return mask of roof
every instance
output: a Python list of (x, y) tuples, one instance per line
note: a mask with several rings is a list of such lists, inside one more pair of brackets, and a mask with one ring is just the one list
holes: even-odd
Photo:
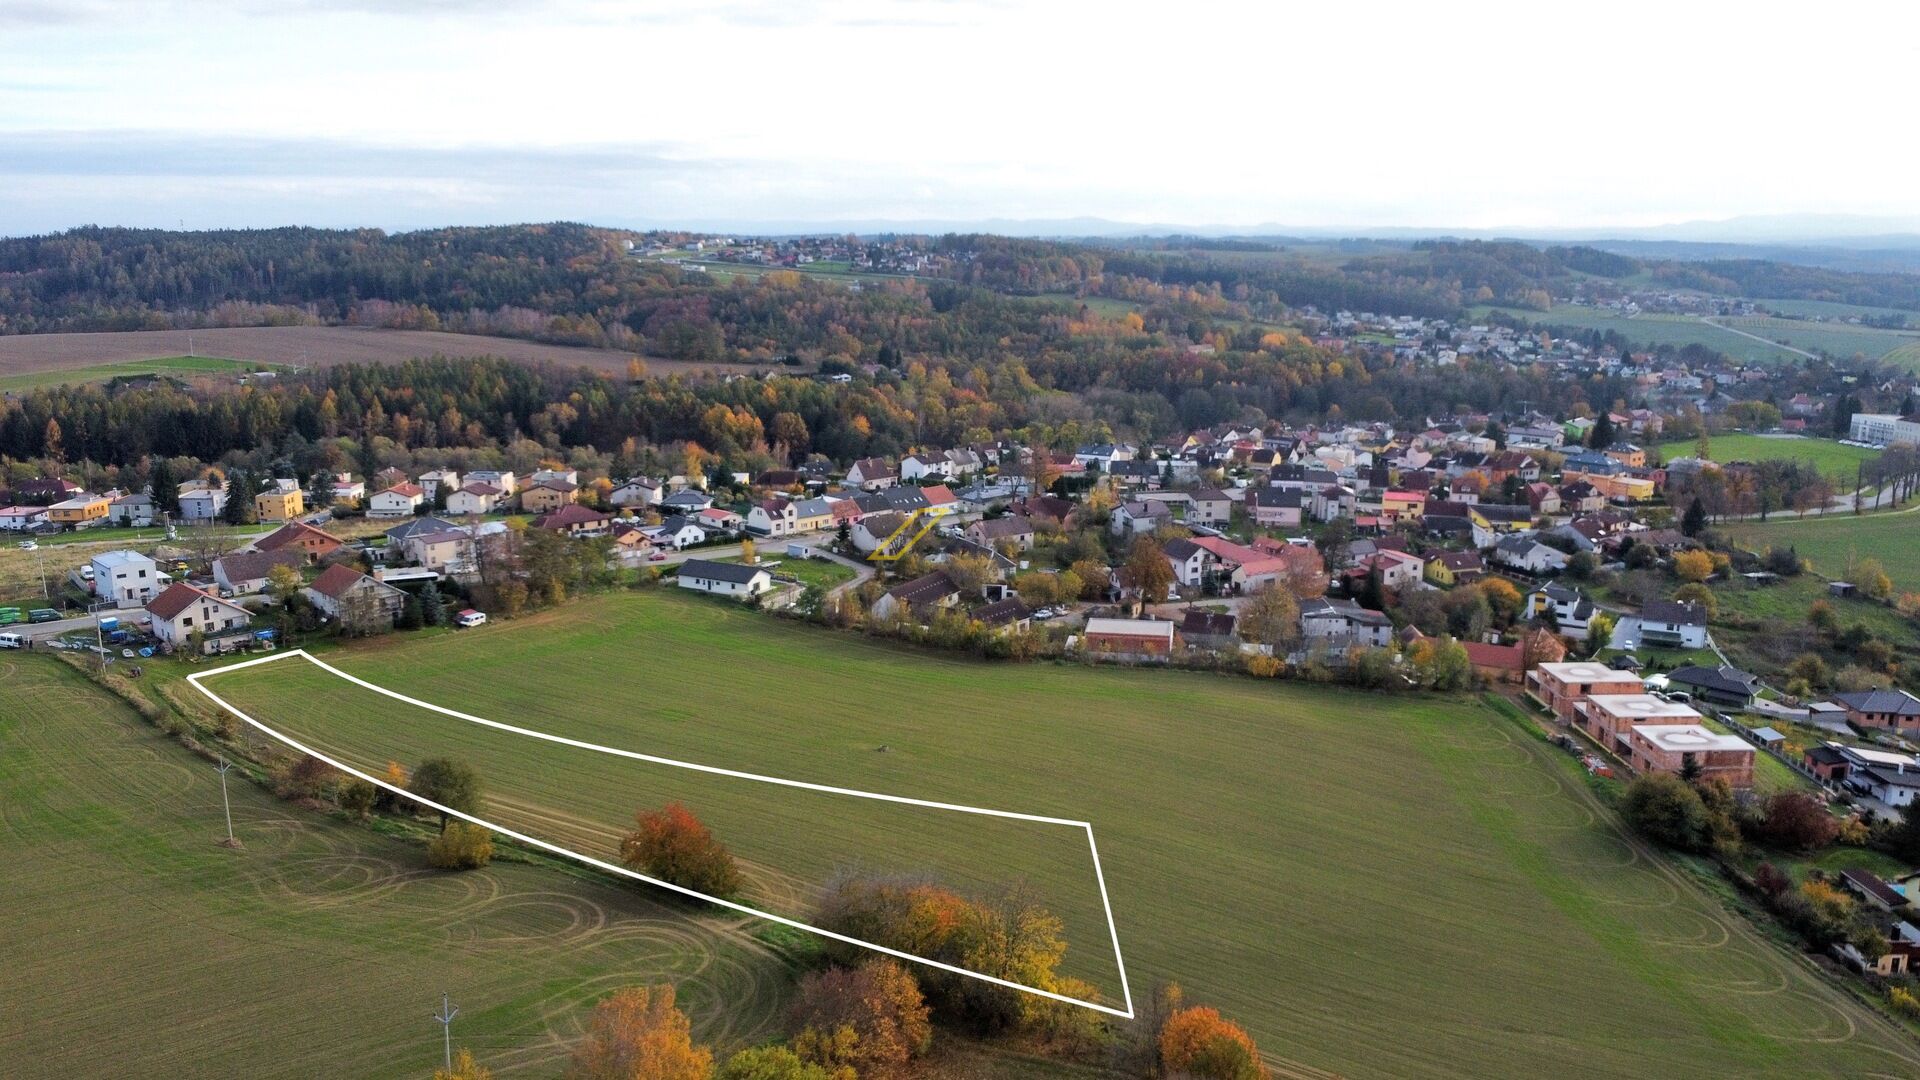
[(530, 485), (535, 489), (545, 489), (563, 493), (578, 490), (578, 485), (572, 482), (555, 477)]
[(1004, 517), (979, 521), (974, 526), (982, 537), (989, 541), (1032, 534), (1034, 530), (1030, 519), (1017, 515), (1009, 515)]
[(972, 618), (990, 626), (1004, 625), (1021, 621), (1030, 617), (1033, 611), (1018, 597), (1009, 597), (976, 609), (972, 614)]
[(602, 523), (611, 520), (611, 515), (577, 504), (569, 504), (553, 511), (536, 517), (533, 522), (534, 527), (546, 529), (556, 529), (574, 525)]
[(1920, 788), (1920, 769), (1910, 770), (1880, 765), (1870, 765), (1856, 771), (1854, 775), (1883, 787)]
[(1085, 632), (1089, 635), (1161, 638), (1171, 642), (1175, 626), (1171, 621), (1106, 618), (1090, 618), (1086, 621)]
[(296, 570), (304, 560), (302, 553), (294, 549), (283, 548), (268, 550), (258, 550), (227, 555), (215, 561), (227, 581), (251, 581), (265, 578), (275, 566), (284, 566)]
[(1368, 626), (1387, 626), (1392, 621), (1384, 613), (1365, 608), (1346, 600), (1323, 598), (1302, 605), (1302, 618), (1338, 618)]
[(1234, 632), (1238, 621), (1232, 613), (1218, 613), (1195, 609), (1183, 610), (1179, 629), (1182, 634), (1208, 636), (1231, 636)]
[(1433, 560), (1450, 570), (1457, 571), (1480, 569), (1484, 568), (1484, 562), (1477, 552), (1466, 551), (1462, 552), (1445, 552), (1440, 554)]
[(911, 606), (918, 606), (937, 601), (955, 593), (957, 589), (945, 572), (937, 570), (895, 586), (884, 594)]
[(1855, 868), (1842, 871), (1841, 876), (1845, 883), (1883, 905), (1896, 908), (1905, 906), (1908, 902), (1907, 897), (1871, 871)]
[(1590, 704), (1614, 716), (1633, 721), (1661, 718), (1672, 720), (1698, 720), (1700, 714), (1692, 708), (1644, 693), (1591, 695), (1586, 699)]
[(1464, 641), (1460, 643), (1473, 666), (1518, 671), (1524, 669), (1525, 651), (1522, 645), (1504, 645)]
[(1595, 682), (1599, 681), (1618, 682), (1632, 681), (1637, 684), (1639, 680), (1630, 673), (1617, 671), (1602, 663), (1591, 661), (1544, 663), (1538, 669), (1561, 681), (1582, 682)]
[(401, 482), (374, 494), (396, 494), (406, 497), (423, 497), (425, 493), (421, 487), (410, 482)]
[(1889, 713), (1901, 716), (1920, 716), (1920, 699), (1903, 691), (1889, 690), (1873, 690), (1836, 694), (1833, 699), (1851, 710), (1867, 713)]
[(389, 589), (393, 588), (354, 569), (350, 566), (340, 563), (336, 563), (321, 574), (308, 588), (313, 591), (337, 600), (342, 598), (363, 581), (371, 582), (380, 587)]
[(681, 565), (679, 572), (680, 577), (695, 577), (741, 584), (749, 584), (757, 577), (768, 572), (764, 568), (738, 563), (727, 563), (701, 559), (689, 559)]
[(1184, 562), (1197, 554), (1206, 553), (1206, 549), (1187, 538), (1177, 538), (1166, 543), (1163, 547), (1164, 554), (1171, 559)]
[(498, 496), (504, 493), (501, 489), (492, 484), (484, 482), (470, 482), (458, 490), (462, 493), (477, 496)]
[(339, 547), (343, 542), (323, 530), (301, 522), (290, 522), (254, 543), (254, 549), (262, 551), (272, 551), (303, 540), (320, 540), (331, 547)]
[(1698, 724), (1663, 725), (1649, 724), (1634, 727), (1634, 735), (1663, 750), (1686, 753), (1725, 751), (1753, 751), (1752, 746), (1738, 736), (1718, 734)]
[(93, 556), (90, 561), (96, 565), (110, 568), (124, 565), (153, 564), (154, 560), (136, 551), (122, 549), (105, 552)]
[(236, 610), (245, 611), (245, 609), (185, 583), (175, 583), (149, 601), (144, 609), (154, 617), (163, 620), (172, 620), (194, 604), (203, 600), (211, 601)]
[(1697, 603), (1663, 600), (1649, 603), (1642, 608), (1640, 615), (1642, 620), (1680, 625), (1707, 626), (1707, 617), (1704, 607)]
[(1813, 763), (1823, 766), (1834, 766), (1848, 763), (1849, 759), (1839, 748), (1828, 744), (1823, 744), (1806, 750), (1804, 756)]
[(457, 527), (457, 523), (429, 515), (412, 519), (386, 531), (384, 535), (391, 541), (408, 539), (417, 533), (437, 532)]
[(1670, 672), (1668, 678), (1670, 683), (1676, 682), (1704, 689), (1751, 696), (1758, 681), (1757, 677), (1724, 664), (1718, 668), (1708, 668), (1696, 665), (1689, 665)]

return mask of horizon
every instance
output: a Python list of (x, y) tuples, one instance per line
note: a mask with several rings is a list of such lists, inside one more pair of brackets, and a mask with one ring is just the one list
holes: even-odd
[[(1580, 22), (1504, 1), (1467, 14), (1408, 3), (1369, 13), (1060, 5), (1029, 12), (996, 0), (827, 0), (685, 12), (663, 3), (310, 0), (272, 11), (242, 0), (178, 0), (128, 13), (100, 0), (0, 0), (0, 21), (21, 57), (0, 82), (0, 234), (39, 234), (92, 222), (199, 229), (301, 224), (398, 230), (514, 221), (583, 220), (620, 227), (819, 228), (866, 224), (1099, 222), (1210, 233), (1367, 236), (1403, 232), (1611, 238), (1694, 227), (1701, 239), (1729, 239), (1704, 224), (1748, 223), (1757, 242), (1822, 236), (1792, 222), (1816, 215), (1843, 234), (1920, 232), (1920, 196), (1908, 184), (1920, 151), (1886, 136), (1874, 109), (1834, 109), (1834, 102), (1903, 99), (1899, 77), (1920, 53), (1910, 34), (1859, 35), (1845, 18), (1779, 28), (1640, 3)], [(1851, 171), (1775, 166), (1800, 133), (1877, 152)], [(1538, 73), (1557, 68), (1580, 74), (1550, 83)]]

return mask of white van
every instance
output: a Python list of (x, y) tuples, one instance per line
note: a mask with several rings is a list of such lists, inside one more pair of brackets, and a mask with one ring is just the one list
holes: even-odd
[(26, 647), (26, 639), (23, 634), (13, 633), (0, 633), (0, 649), (20, 649)]
[(467, 609), (460, 612), (456, 620), (456, 626), (463, 628), (472, 628), (485, 624), (488, 616), (483, 612), (471, 609)]

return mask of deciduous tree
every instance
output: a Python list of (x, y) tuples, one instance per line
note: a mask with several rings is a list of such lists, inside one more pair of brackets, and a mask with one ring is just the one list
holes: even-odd
[[(891, 1075), (928, 1049), (931, 1041), (930, 1012), (912, 975), (891, 959), (872, 959), (853, 969), (838, 967), (804, 977), (792, 1017), (795, 1031), (815, 1031), (815, 1037), (804, 1041), (819, 1066), (855, 1068), (861, 1077), (874, 1078)], [(854, 1035), (852, 1041), (819, 1038), (848, 1028)]]
[(709, 1080), (713, 1070), (712, 1051), (691, 1043), (689, 1018), (675, 1006), (675, 988), (664, 984), (648, 987), (626, 987), (600, 1002), (589, 1017), (587, 1029), (574, 1053), (567, 1075), (571, 1080)]
[(676, 801), (659, 809), (636, 813), (637, 828), (626, 835), (621, 844), (622, 861), (628, 866), (665, 881), (714, 896), (728, 896), (740, 889), (741, 876), (730, 852), (692, 812)]
[[(1159, 1033), (1158, 1046), (1162, 1067), (1170, 1073), (1219, 1080), (1265, 1080), (1268, 1074), (1258, 1057), (1257, 1047), (1244, 1029), (1222, 1017), (1216, 1009), (1206, 1005), (1177, 1009), (1167, 1017)], [(1239, 1049), (1237, 1054), (1221, 1044), (1228, 1044)]]
[[(481, 800), (481, 786), (477, 773), (470, 765), (457, 759), (441, 757), (426, 760), (415, 769), (407, 789), (421, 798), (462, 813), (471, 814), (478, 812)], [(445, 831), (451, 818), (445, 811), (440, 811), (440, 830)]]

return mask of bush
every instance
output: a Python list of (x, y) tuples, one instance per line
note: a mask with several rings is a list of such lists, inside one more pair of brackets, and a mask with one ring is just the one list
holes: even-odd
[(683, 805), (675, 801), (656, 811), (642, 811), (636, 814), (637, 828), (623, 839), (621, 849), (622, 859), (628, 866), (656, 878), (712, 896), (725, 897), (737, 892), (741, 885), (740, 873), (728, 849), (717, 841), (709, 829)]
[(691, 1043), (689, 1018), (675, 1006), (675, 989), (670, 984), (647, 987), (625, 987), (599, 1003), (591, 1014), (587, 1029), (577, 1045), (567, 1075), (570, 1080), (627, 1080), (643, 1076), (651, 1080), (708, 1080), (712, 1072), (712, 1051)]
[(1243, 1029), (1221, 1017), (1216, 1009), (1202, 1006), (1179, 1009), (1167, 1016), (1159, 1034), (1158, 1044), (1162, 1066), (1171, 1074), (1206, 1078), (1210, 1080), (1264, 1080), (1269, 1075), (1259, 1060), (1257, 1047)]
[(327, 793), (341, 776), (333, 767), (310, 755), (304, 754), (275, 772), (275, 788), (280, 797), (288, 799), (317, 799)]
[(1246, 661), (1246, 670), (1251, 675), (1262, 678), (1269, 678), (1277, 676), (1283, 667), (1282, 661), (1275, 657), (1257, 654), (1251, 654)]
[(481, 826), (459, 820), (450, 821), (430, 842), (428, 848), (428, 862), (437, 869), (462, 870), (476, 869), (488, 865), (493, 855), (493, 848), (490, 831)]
[(1647, 773), (1635, 778), (1627, 787), (1621, 805), (1622, 814), (1628, 823), (1644, 836), (1666, 846), (1688, 851), (1703, 851), (1711, 841), (1712, 832), (1709, 814), (1698, 792), (1690, 785), (1676, 776), (1660, 773)]
[(356, 778), (343, 783), (337, 794), (338, 803), (342, 809), (358, 817), (365, 818), (372, 810), (378, 790), (373, 784)]
[(780, 1045), (741, 1050), (732, 1055), (715, 1075), (717, 1080), (856, 1080), (857, 1075), (851, 1067), (832, 1069), (804, 1060), (791, 1049)]
[(1673, 569), (1675, 576), (1684, 582), (1703, 582), (1713, 575), (1714, 569), (1714, 559), (1708, 552), (1700, 550), (1690, 550), (1677, 553), (1673, 558)]
[(814, 1032), (798, 1042), (806, 1059), (831, 1068), (852, 1067), (864, 1078), (886, 1077), (926, 1052), (931, 1042), (930, 1012), (913, 977), (901, 965), (889, 959), (873, 959), (854, 969), (836, 967), (804, 977), (792, 1015), (793, 1027), (801, 1033)]
[(1889, 1002), (1896, 1013), (1910, 1020), (1920, 1020), (1920, 999), (1906, 989), (1896, 986), (1889, 990)]
[(1791, 851), (1812, 851), (1831, 845), (1839, 830), (1839, 823), (1828, 811), (1822, 800), (1806, 792), (1784, 792), (1768, 797), (1757, 831), (1760, 839), (1771, 847)]

